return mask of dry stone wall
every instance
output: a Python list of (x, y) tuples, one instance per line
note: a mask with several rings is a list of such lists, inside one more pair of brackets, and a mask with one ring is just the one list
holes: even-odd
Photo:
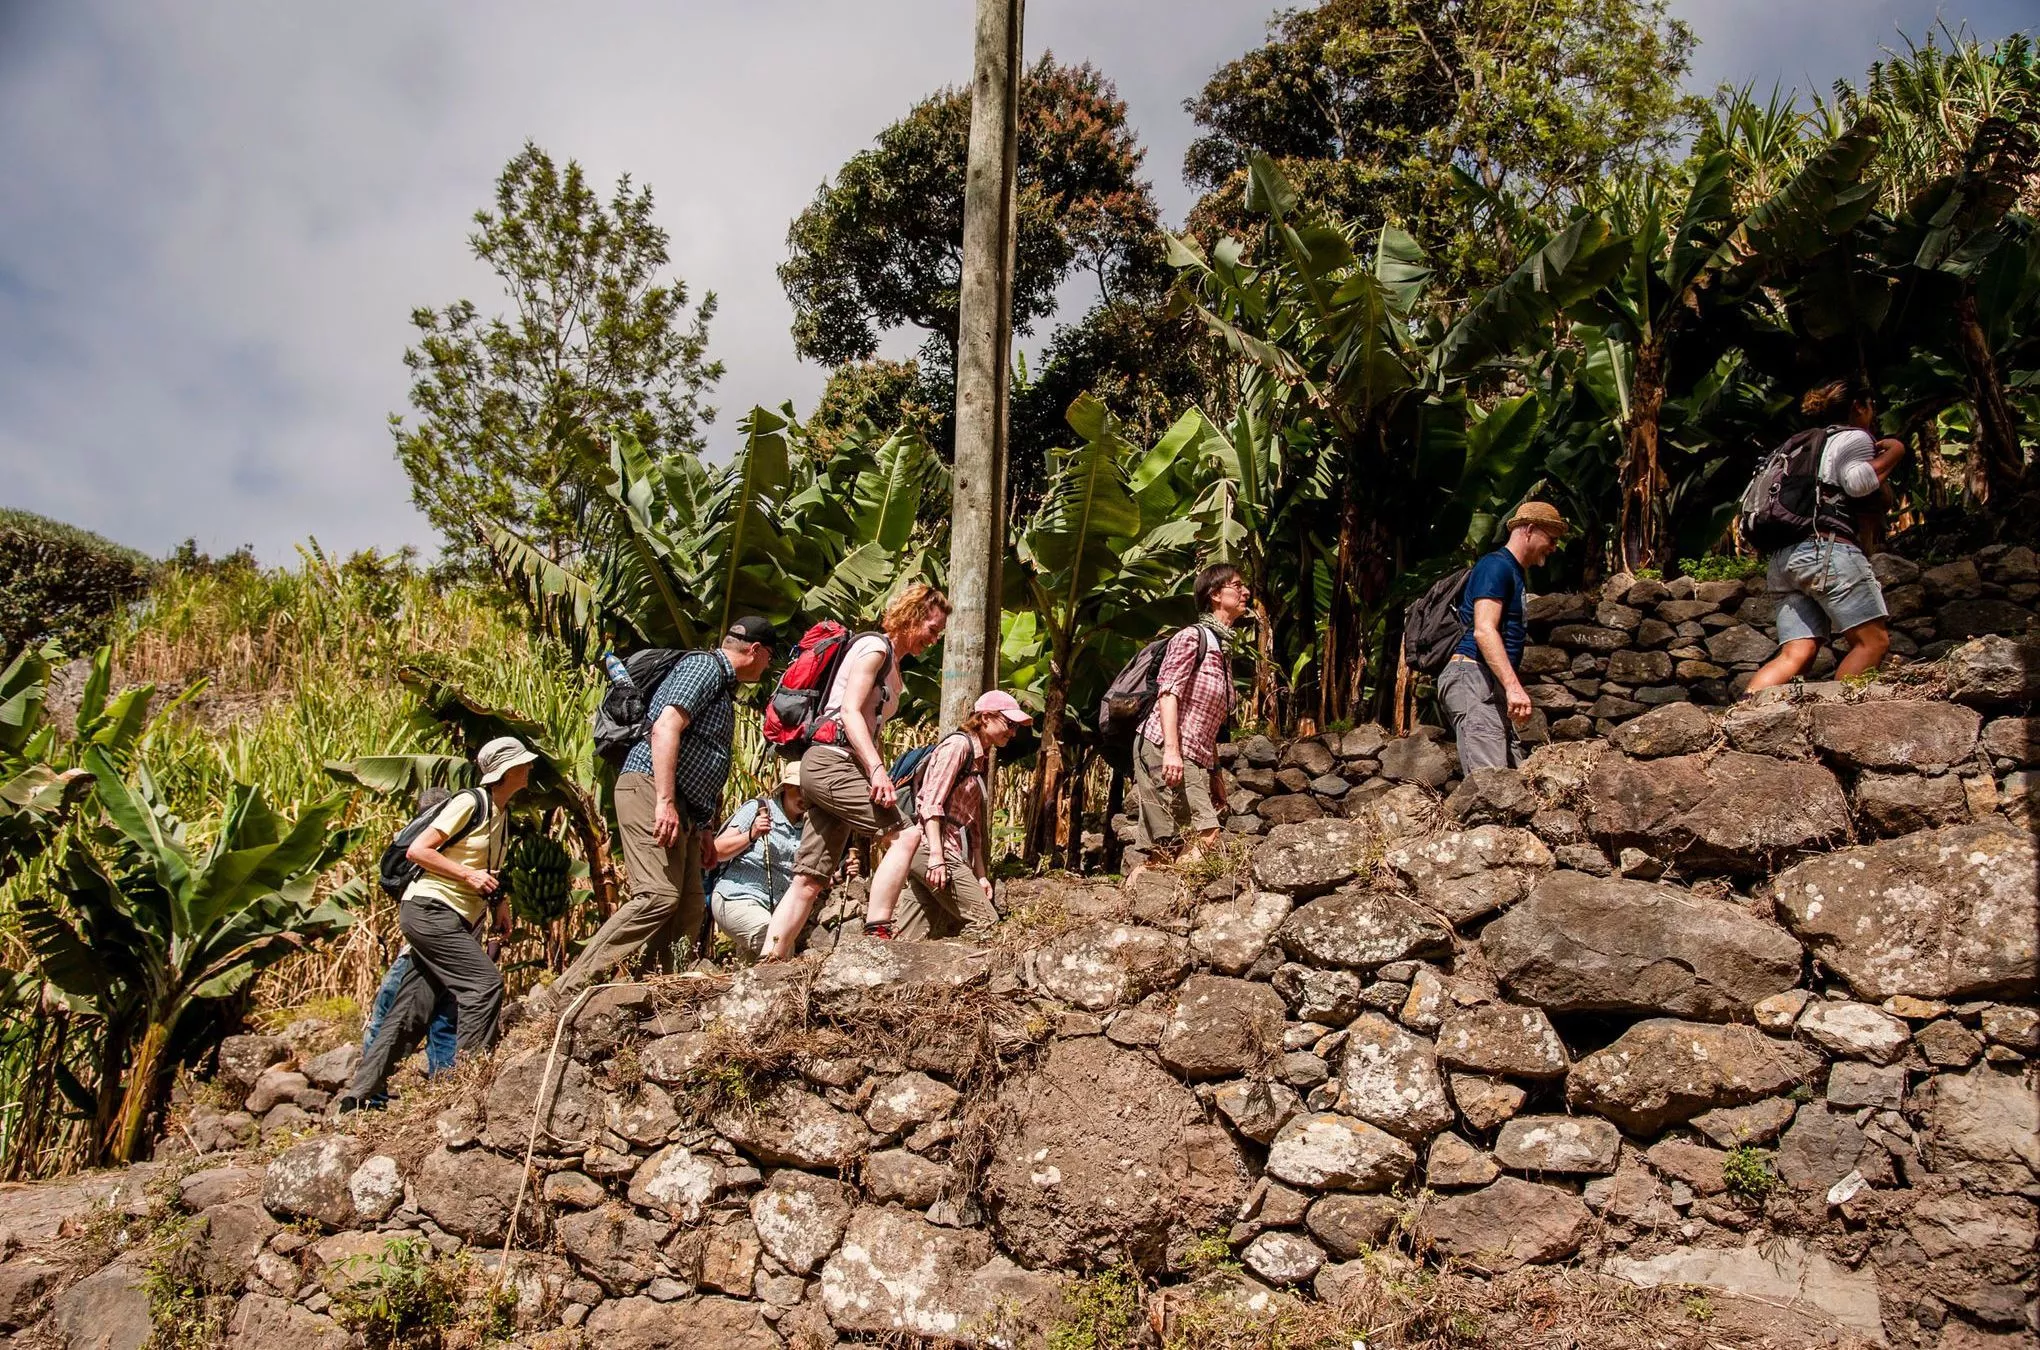
[[(1254, 738), (1229, 749), (1234, 865), (1189, 876), (1154, 870), (1135, 886), (1047, 877), (1005, 886), (1010, 931), (994, 945), (847, 941), (787, 966), (599, 991), (578, 1014), (549, 1073), (550, 1027), (522, 1027), (498, 1054), (491, 1083), (429, 1121), (428, 1137), (388, 1138), (373, 1117), (294, 1141), (352, 1069), (352, 1050), (304, 1054), (286, 1037), (230, 1040), (219, 1073), (242, 1109), (197, 1111), (164, 1151), (209, 1284), (237, 1294), (229, 1345), (347, 1345), (333, 1314), (336, 1271), (396, 1235), (495, 1260), (515, 1217), (518, 1338), (529, 1344), (804, 1346), (898, 1335), (985, 1345), (1039, 1345), (1072, 1317), (1072, 1279), (1120, 1265), (1169, 1284), (1225, 1255), (1231, 1298), (1340, 1301), (1369, 1279), (1428, 1263), (1496, 1279), (1554, 1262), (1633, 1287), (1690, 1286), (1723, 1309), (1746, 1304), (1775, 1343), (2013, 1348), (2038, 1344), (2040, 867), (2029, 804), (2040, 654), (2023, 607), (2040, 588), (2030, 553), (2010, 549), (1946, 569), (1880, 563), (1918, 657), (1907, 678), (1856, 688), (1817, 684), (1725, 708), (1710, 705), (1768, 641), (1741, 586), (1637, 583), (1537, 602), (1539, 697), (1552, 733), (1522, 768), (1459, 776), (1449, 739), (1366, 727), (1282, 745)], [(0, 1324), (68, 1345), (129, 1344), (144, 1273), (129, 1257), (93, 1271), (70, 1266), (41, 1229), (1, 1247)], [(26, 1199), (0, 1194), (0, 1230), (21, 1225)]]

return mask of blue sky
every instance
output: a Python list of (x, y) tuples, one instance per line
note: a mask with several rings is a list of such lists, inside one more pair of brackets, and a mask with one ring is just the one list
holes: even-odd
[[(281, 561), (309, 534), (331, 550), (433, 544), (391, 454), (386, 416), (404, 408), (409, 311), (466, 297), (491, 310), (496, 296), (463, 242), (500, 166), (528, 136), (608, 185), (623, 171), (653, 188), (679, 276), (721, 298), (710, 347), (727, 365), (711, 447), (730, 443), (737, 414), (754, 403), (810, 405), (826, 374), (792, 356), (787, 305), (775, 279), (787, 224), (834, 168), (930, 89), (968, 77), (969, 0), (711, 4), (615, 0), (584, 6), (367, 0), (318, 7), (246, 0), (116, 4), (106, 0), (0, 0), (0, 503), (48, 513), (158, 554), (190, 535), (215, 552), (251, 541), (265, 560)], [(1194, 129), (1181, 106), (1216, 66), (1259, 41), (1270, 8), (1215, 0), (1031, 0), (1026, 48), (1093, 62), (1115, 80), (1148, 149), (1147, 168), (1167, 215), (1178, 219), (1191, 201), (1178, 169)], [(2034, 22), (2031, 0), (1673, 0), (1701, 37), (1692, 86), (1706, 92), (1722, 81), (1819, 87), (1860, 74), (1879, 49), (1944, 17), (1990, 38)]]

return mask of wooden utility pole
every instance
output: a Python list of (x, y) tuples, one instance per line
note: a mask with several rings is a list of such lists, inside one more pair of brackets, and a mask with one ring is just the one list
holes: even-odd
[(960, 724), (978, 695), (993, 686), (998, 676), (1001, 577), (1006, 528), (1006, 475), (1016, 217), (1019, 94), (1024, 0), (976, 0), (975, 56), (965, 202), (956, 381), (954, 467), (949, 592), (953, 607), (945, 642), (941, 721), (947, 728)]

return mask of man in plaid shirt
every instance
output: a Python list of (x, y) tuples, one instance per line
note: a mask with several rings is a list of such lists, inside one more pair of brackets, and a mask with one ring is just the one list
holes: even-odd
[(1129, 882), (1139, 876), (1149, 858), (1175, 853), (1180, 861), (1195, 861), (1216, 837), (1225, 800), (1222, 777), (1216, 770), (1216, 738), (1235, 701), (1233, 679), (1223, 637), (1249, 608), (1252, 592), (1238, 570), (1229, 564), (1214, 564), (1200, 571), (1194, 589), (1200, 620), (1177, 633), (1167, 645), (1158, 672), (1156, 701), (1134, 742), (1138, 841), (1144, 857), (1129, 876)]
[(630, 750), (613, 789), (620, 842), (631, 895), (604, 923), (569, 968), (546, 990), (534, 991), (531, 1007), (541, 1015), (568, 1001), (615, 966), (645, 949), (656, 969), (679, 970), (690, 960), (705, 912), (702, 859), (713, 851), (713, 828), (730, 768), (736, 684), (760, 681), (771, 663), (777, 633), (766, 619), (748, 615), (733, 623), (716, 650), (688, 653), (674, 665), (648, 703), (646, 736)]

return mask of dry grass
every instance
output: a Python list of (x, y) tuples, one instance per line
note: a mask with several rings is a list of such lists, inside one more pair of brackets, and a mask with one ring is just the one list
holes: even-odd
[(1267, 1309), (1254, 1312), (1218, 1288), (1176, 1287), (1149, 1298), (1149, 1329), (1167, 1350), (1340, 1350), (1362, 1341), (1372, 1350), (1664, 1350), (1749, 1350), (1782, 1344), (1764, 1334), (1714, 1320), (1711, 1307), (1670, 1288), (1647, 1290), (1575, 1269), (1528, 1268), (1489, 1280), (1453, 1271), (1434, 1272), (1391, 1257), (1372, 1257), (1363, 1276), (1347, 1285), (1337, 1303), (1283, 1296)]

